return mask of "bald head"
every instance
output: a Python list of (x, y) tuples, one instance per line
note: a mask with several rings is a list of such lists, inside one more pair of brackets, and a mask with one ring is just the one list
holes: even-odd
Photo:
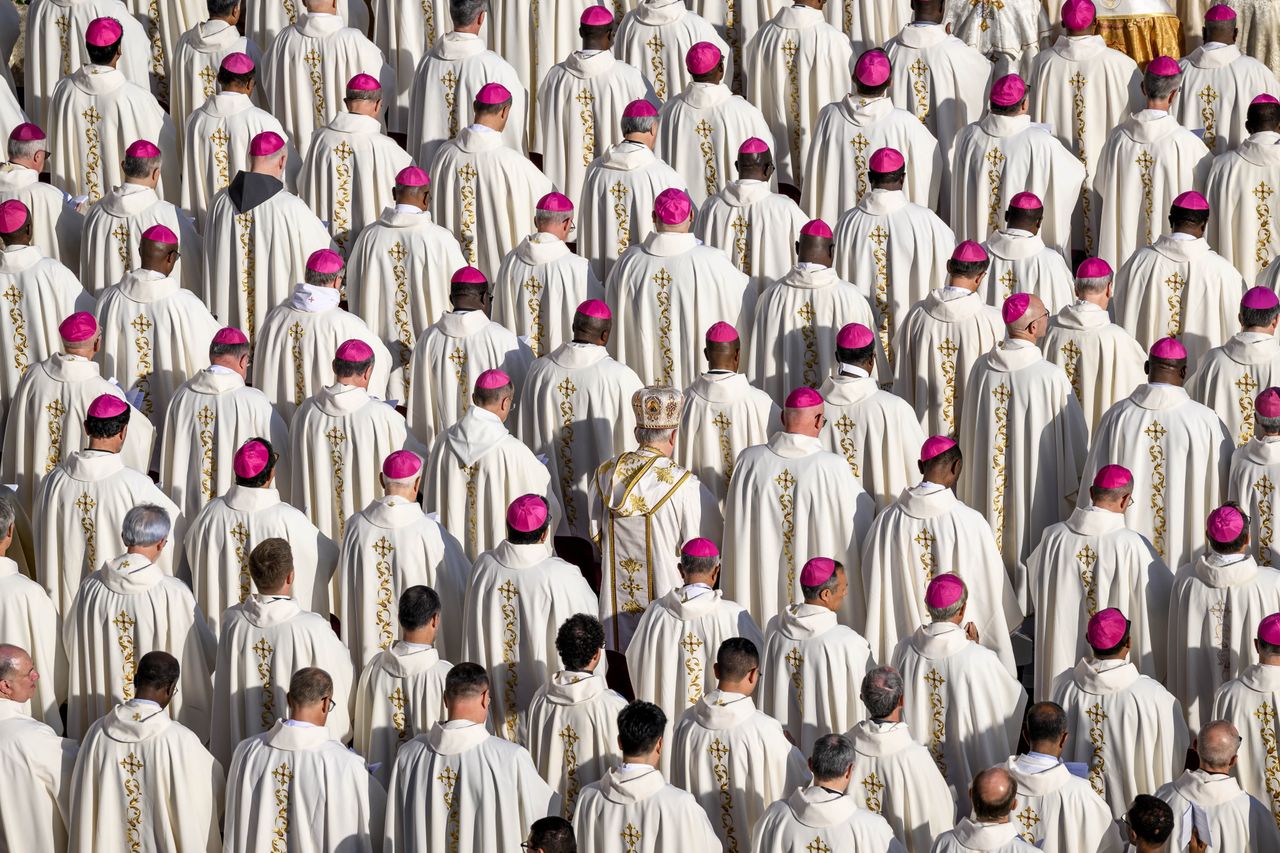
[(912, 0), (911, 5), (914, 20), (920, 22), (942, 23), (944, 12), (944, 0)]
[(1200, 759), (1201, 769), (1211, 772), (1228, 773), (1236, 761), (1241, 740), (1237, 728), (1231, 723), (1224, 720), (1216, 720), (1208, 723), (1201, 728), (1197, 736), (1194, 748)]
[(1047, 332), (1048, 322), (1048, 313), (1043, 302), (1039, 296), (1032, 294), (1029, 298), (1028, 305), (1022, 316), (1006, 327), (1010, 338), (1026, 340), (1036, 344)]
[(575, 312), (572, 322), (572, 327), (573, 342), (599, 345), (603, 346), (607, 344), (612, 330), (612, 318), (592, 316), (579, 312)]
[(0, 644), (0, 698), (20, 703), (28, 701), (35, 694), (35, 685), (39, 677), (28, 652), (19, 646), (8, 644)]
[(829, 267), (833, 262), (833, 239), (811, 235), (801, 235), (796, 245), (798, 261), (818, 264)]
[(737, 372), (740, 365), (741, 347), (740, 338), (732, 341), (709, 341), (705, 344), (704, 353), (708, 361), (708, 367), (712, 370), (727, 370), (733, 372)]
[(769, 179), (774, 170), (774, 165), (771, 151), (766, 150), (758, 153), (738, 153), (735, 163), (739, 179), (748, 180), (758, 180), (765, 181)]
[(179, 257), (178, 246), (147, 239), (141, 239), (139, 246), (139, 251), (141, 266), (145, 269), (155, 271), (167, 276), (171, 272)]
[(824, 420), (824, 409), (822, 405), (802, 408), (784, 408), (781, 418), (783, 430), (788, 433), (815, 437), (819, 436)]
[(979, 823), (992, 823), (1007, 822), (1009, 813), (1013, 810), (1016, 799), (1016, 783), (1008, 772), (1002, 767), (992, 767), (980, 772), (974, 779), (971, 790), (974, 816)]

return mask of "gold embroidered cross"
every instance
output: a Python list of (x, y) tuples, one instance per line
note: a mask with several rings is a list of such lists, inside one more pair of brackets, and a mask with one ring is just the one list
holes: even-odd
[(1157, 421), (1151, 424), (1144, 430), (1144, 434), (1153, 442), (1158, 442), (1167, 434), (1167, 430)]
[(458, 176), (469, 182), (477, 176), (477, 172), (472, 164), (469, 162), (463, 165), (458, 171)]
[(398, 686), (387, 698), (389, 702), (398, 713), (403, 713), (405, 706), (405, 699), (401, 687)]
[(196, 418), (202, 428), (207, 429), (216, 421), (216, 415), (206, 406), (201, 408)]
[(328, 430), (325, 435), (329, 442), (332, 450), (336, 451), (339, 447), (347, 438), (346, 434), (335, 425)]
[(212, 67), (206, 66), (197, 73), (203, 83), (203, 90), (206, 97), (213, 94), (213, 86), (216, 78), (216, 74)]
[(832, 853), (832, 848), (825, 843), (821, 837), (816, 837), (804, 848), (809, 853)]
[(81, 495), (76, 501), (74, 505), (79, 509), (81, 513), (86, 515), (91, 512), (96, 508), (96, 501), (86, 492)]
[(87, 110), (82, 113), (82, 118), (91, 125), (95, 125), (102, 120), (101, 114), (97, 111), (95, 106), (91, 105)]
[(519, 595), (519, 589), (512, 584), (511, 579), (507, 579), (498, 589), (501, 596), (508, 605), (513, 599)]
[(691, 632), (689, 632), (680, 644), (686, 653), (691, 656), (697, 653), (700, 648), (704, 645), (702, 640)]
[(1091, 706), (1086, 715), (1094, 726), (1098, 726), (1108, 718), (1100, 703)]
[(402, 264), (408, 254), (401, 242), (396, 242), (394, 246), (388, 250), (388, 254), (395, 264)]
[(1011, 268), (1002, 274), (999, 279), (1000, 283), (1005, 286), (1005, 297), (1008, 298), (1014, 291), (1018, 284), (1018, 280)]
[(871, 797), (878, 797), (879, 794), (885, 787), (884, 783), (880, 781), (877, 774), (873, 772), (864, 779), (862, 784), (864, 788)]
[(794, 63), (796, 53), (798, 52), (798, 47), (794, 41), (788, 39), (783, 45), (782, 50), (789, 66)]
[(280, 764), (271, 774), (276, 783), (281, 786), (286, 786), (291, 782), (293, 775), (288, 764)]
[(139, 760), (132, 751), (126, 757), (119, 762), (121, 767), (132, 777), (145, 766), (143, 762)]
[(620, 180), (610, 187), (609, 192), (616, 202), (621, 203), (626, 200), (628, 193), (628, 189)]
[(788, 469), (784, 469), (782, 473), (775, 478), (775, 483), (785, 492), (789, 492), (795, 484), (795, 479)]
[(628, 822), (622, 831), (621, 836), (626, 846), (627, 853), (633, 853), (642, 839), (642, 834), (632, 823)]
[(385, 560), (388, 555), (395, 549), (385, 537), (381, 537), (371, 548), (381, 560)]
[(1263, 726), (1271, 726), (1275, 720), (1276, 715), (1272, 706), (1269, 702), (1263, 702), (1255, 711), (1253, 715), (1261, 722)]
[(451, 791), (457, 780), (457, 773), (450, 767), (446, 766), (437, 777), (437, 780), (449, 788)]
[(270, 657), (274, 653), (274, 649), (264, 636), (260, 638), (258, 642), (251, 649), (257, 654), (260, 659), (264, 660)]
[(576, 393), (577, 388), (567, 376), (557, 387), (557, 391), (564, 397), (568, 397)]
[(732, 422), (723, 411), (718, 413), (716, 417), (712, 422), (717, 429), (723, 431), (728, 429), (732, 426)]
[(928, 684), (931, 690), (936, 692), (946, 682), (945, 678), (938, 673), (936, 669), (931, 669), (929, 673), (924, 677), (924, 681)]
[(870, 143), (862, 133), (858, 133), (854, 138), (850, 140), (850, 144), (856, 149), (859, 155), (863, 154)]
[(793, 647), (784, 658), (794, 673), (798, 672), (803, 664), (804, 658), (798, 647)]
[(658, 34), (654, 33), (651, 37), (645, 44), (655, 54), (663, 50), (664, 44)]
[(11, 283), (9, 287), (3, 292), (3, 297), (13, 305), (16, 306), (23, 296), (23, 292), (17, 288), (15, 284)]
[(119, 632), (124, 633), (131, 632), (137, 622), (123, 609), (111, 622)]
[(128, 266), (128, 257), (127, 252), (130, 235), (130, 230), (127, 222), (122, 222), (110, 233), (122, 244), (121, 248), (125, 250), (122, 254), (122, 260)]
[(943, 356), (949, 359), (954, 357), (958, 352), (958, 348), (952, 340), (948, 338), (938, 347)]
[(713, 132), (713, 126), (703, 118), (695, 126), (695, 133), (704, 140), (708, 140)]
[(730, 753), (730, 749), (717, 737), (708, 749), (709, 754), (711, 755), (715, 763), (723, 763), (725, 759)]
[(1257, 198), (1260, 203), (1266, 204), (1275, 191), (1264, 182), (1253, 189), (1252, 194)]
[(153, 327), (153, 323), (143, 314), (139, 314), (130, 324), (133, 329), (139, 334), (145, 334)]
[(803, 305), (797, 312), (798, 316), (805, 321), (806, 325), (812, 325), (815, 314), (811, 302), (806, 301)]
[(1235, 387), (1244, 394), (1251, 395), (1253, 391), (1259, 387), (1259, 384), (1252, 375), (1245, 373), (1235, 382)]
[(460, 369), (466, 362), (466, 355), (461, 348), (455, 348), (448, 358), (455, 366), (455, 367)]
[(1003, 383), (991, 392), (993, 396), (1001, 406), (1006, 405), (1012, 394), (1008, 386)]
[(571, 725), (566, 725), (558, 734), (562, 741), (566, 750), (574, 748), (581, 739)]
[(1020, 812), (1016, 816), (1025, 829), (1027, 834), (1033, 834), (1035, 826), (1041, 822), (1039, 815), (1028, 805)]
[(935, 541), (934, 535), (927, 529), (921, 529), (919, 533), (915, 536), (913, 541), (924, 549), (931, 549)]

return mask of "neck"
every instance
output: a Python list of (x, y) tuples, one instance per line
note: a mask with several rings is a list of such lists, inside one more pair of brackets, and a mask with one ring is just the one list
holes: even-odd
[(476, 21), (465, 25), (454, 25), (454, 31), (460, 33), (466, 33), (476, 35), (478, 35), (481, 28), (482, 23), (478, 18)]
[(407, 630), (403, 632), (403, 638), (405, 642), (423, 645), (435, 645), (436, 630), (426, 626), (421, 628), (413, 630)]
[(948, 276), (948, 286), (966, 290), (972, 292), (976, 291), (978, 284), (978, 279), (967, 278), (952, 276)]
[(1102, 661), (1123, 660), (1127, 659), (1128, 649), (1125, 649), (1116, 653), (1105, 655), (1092, 651), (1092, 654), (1095, 660)]
[(386, 487), (385, 491), (388, 496), (400, 497), (410, 502), (416, 502), (418, 495), (417, 490), (407, 486), (392, 485)]
[(122, 442), (117, 437), (102, 439), (90, 438), (89, 443), (88, 450), (99, 451), (113, 453), (119, 453)]
[(889, 714), (884, 717), (876, 719), (879, 722), (896, 723), (901, 722), (903, 711), (903, 707), (900, 705)]
[(1146, 104), (1146, 109), (1168, 112), (1170, 109), (1172, 98), (1167, 99), (1147, 99)]
[(595, 38), (583, 39), (582, 50), (587, 51), (598, 51), (609, 50), (611, 46), (607, 39)]
[(768, 176), (763, 169), (745, 169), (739, 171), (739, 180), (745, 180), (768, 181)]
[(2, 241), (4, 248), (27, 246), (31, 244), (30, 236), (22, 237), (14, 235)]
[(326, 723), (327, 714), (324, 709), (323, 702), (309, 706), (297, 707), (290, 705), (289, 710), (289, 718), (295, 721), (309, 723), (316, 726), (323, 727)]
[(738, 363), (735, 361), (719, 360), (708, 360), (708, 370), (717, 370), (733, 372), (737, 373)]
[(452, 302), (453, 312), (483, 311), (483, 306), (479, 302), (471, 300), (459, 300)]
[(507, 415), (497, 406), (481, 406), (477, 407), (480, 408), (491, 413), (505, 422)]
[(1041, 754), (1060, 758), (1063, 751), (1062, 745), (1055, 741), (1048, 743), (1029, 743), (1029, 750)]
[(720, 691), (749, 696), (753, 694), (754, 685), (746, 680), (737, 680), (721, 679), (717, 686)]
[(497, 132), (501, 132), (505, 130), (506, 120), (499, 114), (488, 114), (475, 116), (474, 124), (485, 126)]
[(575, 333), (571, 342), (578, 344), (604, 346), (605, 342), (597, 336), (590, 336), (579, 333)]
[(145, 688), (136, 690), (135, 697), (136, 699), (154, 702), (162, 708), (166, 708), (169, 703), (169, 692)]
[(635, 756), (623, 756), (623, 762), (629, 764), (639, 764), (657, 767), (659, 760), (657, 752), (653, 752), (645, 755)]
[(347, 108), (350, 113), (376, 118), (378, 117), (378, 108), (374, 103), (366, 101), (355, 101), (347, 104)]
[(1008, 330), (1008, 337), (1013, 340), (1021, 340), (1030, 342), (1034, 344), (1038, 342), (1037, 336), (1029, 329), (1019, 330)]
[(22, 166), (39, 172), (39, 168), (36, 162), (33, 158), (17, 157), (12, 157), (9, 162)]
[(272, 590), (266, 590), (259, 587), (259, 594), (269, 597), (291, 597), (291, 585), (286, 584)]
[(470, 702), (466, 703), (457, 703), (447, 709), (447, 721), (467, 721), (483, 725), (488, 720), (488, 711), (478, 702)]
[(357, 376), (343, 377), (337, 378), (337, 384), (367, 389), (369, 384), (369, 377), (362, 375)]
[(1221, 766), (1216, 766), (1210, 765), (1201, 760), (1199, 768), (1207, 773), (1227, 775), (1231, 773), (1231, 765)]
[(244, 378), (246, 374), (246, 370), (241, 365), (240, 359), (224, 358), (216, 358), (211, 361), (211, 366), (218, 366), (235, 372)]
[(815, 264), (826, 267), (831, 266), (831, 258), (826, 255), (819, 255), (812, 253), (800, 253), (798, 256), (798, 262)]
[(828, 790), (840, 792), (846, 792), (850, 783), (850, 778), (841, 777), (836, 779), (828, 779), (822, 780), (814, 779), (814, 785)]
[(1183, 377), (1177, 374), (1158, 372), (1153, 372), (1148, 375), (1148, 382), (1166, 384), (1181, 387), (1184, 383)]
[(1078, 299), (1097, 305), (1105, 310), (1109, 305), (1110, 298), (1105, 291), (1100, 293), (1086, 292), (1076, 294)]

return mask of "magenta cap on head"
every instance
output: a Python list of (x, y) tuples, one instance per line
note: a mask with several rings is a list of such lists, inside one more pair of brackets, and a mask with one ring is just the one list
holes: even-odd
[(395, 182), (397, 185), (405, 187), (422, 187), (429, 186), (430, 180), (426, 171), (416, 166), (408, 166), (403, 169), (396, 175)]
[(999, 79), (992, 85), (990, 99), (991, 103), (997, 106), (1006, 107), (1018, 104), (1026, 97), (1027, 89), (1025, 81), (1018, 74), (1007, 74)]
[(21, 228), (29, 220), (29, 210), (23, 202), (17, 199), (11, 199), (0, 203), (0, 234), (10, 234)]
[(692, 210), (692, 203), (688, 195), (682, 189), (670, 188), (661, 192), (654, 201), (654, 213), (659, 221), (668, 225), (674, 225), (684, 223), (690, 218)]
[(788, 409), (803, 409), (821, 406), (825, 403), (821, 394), (813, 388), (806, 386), (800, 386), (789, 393), (785, 400), (784, 407)]
[(970, 240), (965, 240), (956, 247), (950, 259), (959, 262), (980, 262), (988, 260), (989, 256), (986, 250), (977, 242)]
[(1086, 633), (1086, 640), (1092, 648), (1100, 650), (1111, 650), (1120, 644), (1129, 628), (1129, 624), (1124, 614), (1118, 608), (1107, 608), (1096, 613), (1088, 622)]
[(1166, 77), (1176, 76), (1182, 72), (1179, 63), (1170, 57), (1166, 56), (1159, 56), (1150, 62), (1147, 67), (1147, 71), (1155, 76)]
[(1280, 101), (1274, 96), (1268, 93), (1262, 93), (1251, 100), (1250, 105), (1261, 104), (1275, 104), (1280, 105)]
[(1195, 191), (1187, 191), (1177, 196), (1172, 202), (1172, 206), (1190, 210), (1201, 211), (1210, 211), (1209, 204), (1203, 195)]
[(178, 245), (178, 237), (173, 231), (163, 224), (156, 224), (145, 230), (141, 236), (142, 240), (168, 245)]
[(582, 302), (576, 309), (576, 313), (589, 317), (600, 319), (608, 320), (612, 319), (612, 312), (604, 301), (597, 299), (593, 299)]
[(681, 550), (681, 554), (688, 557), (701, 558), (718, 557), (720, 553), (716, 544), (712, 541), (708, 539), (699, 537), (692, 539), (685, 543)]
[(212, 343), (227, 346), (249, 344), (247, 336), (240, 329), (233, 327), (225, 327), (218, 330), (212, 339)]
[(256, 66), (252, 59), (248, 54), (241, 52), (234, 52), (225, 56), (222, 60), (220, 65), (220, 69), (232, 74), (241, 75), (247, 74), (255, 71)]
[(1062, 7), (1062, 21), (1065, 28), (1071, 30), (1083, 30), (1091, 26), (1096, 17), (1096, 9), (1091, 0), (1067, 0)]
[(1255, 286), (1245, 292), (1241, 301), (1241, 306), (1245, 308), (1265, 310), (1270, 310), (1280, 305), (1280, 298), (1271, 290), (1265, 287)]
[(705, 337), (707, 342), (714, 343), (729, 343), (739, 340), (739, 333), (733, 325), (723, 321), (719, 321), (712, 325), (708, 330)]
[(844, 325), (839, 331), (836, 339), (837, 347), (844, 349), (862, 349), (872, 345), (874, 341), (874, 336), (871, 330), (864, 325), (856, 323)]
[(1094, 257), (1090, 257), (1081, 262), (1076, 271), (1076, 278), (1082, 278), (1089, 279), (1109, 277), (1113, 274), (1113, 269), (1107, 261), (1101, 258)]
[(361, 363), (374, 358), (374, 351), (370, 345), (363, 340), (355, 339), (350, 339), (340, 343), (335, 352), (335, 358), (342, 361), (353, 363)]
[(502, 104), (512, 99), (511, 92), (504, 86), (498, 83), (487, 83), (476, 93), (475, 102), (487, 105), (495, 105)]
[(153, 143), (147, 140), (143, 139), (134, 142), (128, 146), (125, 153), (127, 157), (131, 157), (139, 159), (149, 159), (160, 157), (162, 153), (160, 149)]
[(1237, 19), (1237, 13), (1233, 8), (1225, 4), (1220, 3), (1211, 7), (1206, 11), (1204, 20), (1208, 22), (1232, 21)]
[(13, 129), (9, 137), (10, 140), (24, 142), (44, 140), (47, 137), (43, 130), (36, 124), (27, 122), (20, 124)]
[(341, 255), (331, 249), (321, 249), (311, 254), (306, 263), (306, 270), (323, 275), (331, 275), (339, 272), (345, 267)]
[(1010, 201), (1009, 206), (1011, 208), (1021, 210), (1038, 210), (1043, 209), (1043, 203), (1039, 197), (1033, 193), (1024, 191), (1014, 195)]
[(1187, 359), (1187, 352), (1185, 348), (1175, 337), (1165, 337), (1153, 344), (1149, 352), (1150, 357), (1171, 360)]
[(905, 158), (897, 149), (886, 147), (876, 150), (872, 155), (868, 164), (870, 171), (880, 173), (893, 173), (905, 167)]
[(359, 91), (375, 91), (381, 89), (381, 83), (377, 78), (365, 73), (360, 73), (351, 78), (347, 84), (347, 89)]
[(544, 499), (538, 495), (528, 494), (517, 498), (510, 505), (506, 514), (506, 522), (511, 529), (520, 532), (528, 533), (540, 529), (546, 522), (548, 515), (548, 508)]
[(484, 390), (502, 388), (513, 383), (508, 374), (499, 369), (489, 369), (482, 372), (477, 378), (475, 384), (475, 388), (479, 390)]
[(1275, 418), (1280, 417), (1280, 388), (1274, 387), (1265, 388), (1255, 399), (1255, 407), (1258, 415), (1268, 418)]
[(272, 131), (265, 131), (253, 137), (250, 144), (249, 151), (250, 156), (257, 157), (269, 156), (275, 154), (285, 147), (284, 139), (278, 134)]
[(64, 319), (59, 326), (59, 334), (62, 340), (71, 343), (80, 343), (91, 339), (97, 334), (98, 326), (96, 320), (90, 312), (76, 312)]
[(756, 154), (765, 153), (770, 150), (768, 144), (763, 140), (757, 137), (750, 137), (741, 144), (738, 150), (738, 154)]
[(89, 406), (87, 412), (88, 417), (100, 419), (117, 417), (128, 409), (128, 404), (124, 399), (110, 394), (103, 394), (94, 399)]
[(545, 195), (536, 202), (536, 210), (551, 212), (573, 212), (574, 206), (568, 196), (558, 192), (552, 192)]
[(946, 436), (936, 435), (926, 439), (922, 446), (920, 453), (920, 461), (926, 462), (934, 458), (939, 455), (948, 451), (957, 445), (956, 441)]
[(119, 42), (123, 35), (123, 28), (119, 21), (110, 17), (100, 17), (91, 21), (86, 30), (85, 40), (87, 44), (97, 47), (107, 47)]
[(1214, 510), (1209, 514), (1206, 525), (1207, 536), (1216, 543), (1227, 543), (1231, 542), (1241, 535), (1245, 527), (1245, 519), (1237, 507), (1224, 505)]
[(814, 219), (805, 223), (800, 230), (801, 236), (808, 236), (826, 239), (833, 239), (833, 233), (829, 225), (820, 219)]
[(879, 49), (873, 49), (865, 52), (859, 56), (854, 65), (854, 77), (856, 81), (864, 86), (871, 88), (881, 86), (889, 79), (891, 72), (891, 63), (886, 53)]
[(1131, 472), (1123, 466), (1115, 464), (1108, 464), (1099, 469), (1095, 475), (1092, 484), (1094, 488), (1109, 490), (1123, 488), (1133, 483), (1133, 477)]
[(478, 268), (471, 266), (466, 266), (455, 271), (451, 278), (451, 283), (462, 284), (482, 284), (487, 283), (487, 280), (482, 272)]
[(1024, 316), (1030, 304), (1030, 294), (1020, 292), (1012, 294), (1004, 300), (1001, 311), (1003, 321), (1007, 325), (1015, 323)]
[(601, 5), (594, 5), (586, 8), (582, 13), (580, 17), (580, 24), (594, 27), (607, 26), (613, 23), (614, 17), (609, 7)]
[(836, 568), (836, 563), (833, 559), (824, 557), (815, 557), (805, 562), (800, 575), (800, 584), (805, 587), (814, 587), (825, 583), (832, 575)]
[(390, 480), (403, 480), (417, 475), (423, 467), (423, 459), (415, 453), (405, 450), (398, 450), (388, 455), (384, 461), (382, 468), (382, 474)]
[(696, 42), (686, 53), (686, 66), (690, 74), (704, 74), (713, 70), (719, 63), (723, 56), (721, 50), (711, 42)]
[(265, 444), (256, 439), (251, 439), (236, 450), (233, 459), (233, 470), (236, 476), (246, 479), (258, 476), (269, 465), (271, 452)]
[(941, 609), (949, 607), (959, 601), (964, 594), (965, 588), (963, 581), (956, 575), (952, 573), (946, 573), (935, 576), (930, 582), (927, 587), (924, 599), (926, 606), (933, 609)]
[(646, 100), (642, 99), (632, 100), (624, 109), (623, 114), (623, 118), (634, 118), (653, 117), (658, 115), (658, 110), (653, 104)]
[(1280, 613), (1273, 613), (1263, 618), (1259, 625), (1257, 634), (1257, 638), (1263, 642), (1273, 646), (1280, 645)]

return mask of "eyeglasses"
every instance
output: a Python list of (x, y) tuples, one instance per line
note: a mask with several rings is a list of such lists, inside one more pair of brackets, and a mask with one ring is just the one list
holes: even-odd
[(336, 707), (336, 703), (331, 696), (326, 696), (321, 699), (326, 713), (332, 712)]

